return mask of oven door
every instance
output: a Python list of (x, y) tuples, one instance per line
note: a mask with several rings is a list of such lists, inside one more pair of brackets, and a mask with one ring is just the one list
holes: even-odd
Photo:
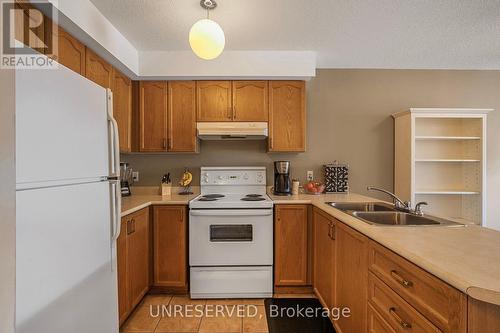
[(190, 209), (189, 232), (190, 266), (230, 266), (253, 265), (272, 265), (273, 261), (273, 209)]

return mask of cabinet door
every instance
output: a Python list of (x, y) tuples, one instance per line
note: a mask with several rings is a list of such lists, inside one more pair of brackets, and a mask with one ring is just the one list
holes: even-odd
[(314, 269), (313, 280), (313, 285), (315, 290), (324, 303), (328, 308), (332, 308), (334, 304), (333, 300), (334, 294), (334, 278), (335, 244), (334, 240), (335, 234), (334, 227), (335, 229), (334, 219), (330, 216), (315, 207), (313, 210), (314, 235), (313, 240), (314, 244), (313, 249), (313, 255), (314, 261), (313, 265)]
[(267, 122), (269, 109), (268, 104), (268, 81), (232, 81), (233, 115), (233, 121), (258, 121)]
[(140, 81), (139, 102), (140, 132), (140, 145), (139, 150), (145, 152), (161, 152), (167, 150), (167, 91), (166, 87), (167, 85), (165, 81)]
[(305, 83), (302, 81), (270, 81), (269, 108), (269, 151), (276, 152), (301, 152), (305, 151), (306, 126), (305, 107)]
[(154, 286), (163, 287), (186, 288), (187, 284), (186, 277), (187, 273), (187, 263), (186, 256), (187, 250), (186, 243), (187, 235), (186, 210), (185, 206), (156, 206), (154, 209)]
[(195, 152), (197, 140), (196, 137), (196, 85), (195, 81), (172, 81), (168, 83), (168, 132), (169, 136), (167, 145), (168, 151), (179, 152)]
[(232, 121), (232, 110), (231, 87), (231, 81), (196, 81), (197, 91), (197, 121), (212, 121), (217, 122), (228, 121)]
[(130, 221), (126, 229), (127, 233), (127, 259), (129, 283), (129, 294), (132, 307), (135, 307), (142, 299), (149, 289), (149, 262), (150, 257), (149, 230), (149, 209), (145, 208), (136, 213), (132, 214)]
[(308, 209), (307, 205), (277, 205), (275, 208), (275, 286), (302, 286), (307, 284), (308, 270)]
[(113, 82), (112, 86), (113, 98), (113, 115), (118, 125), (120, 149), (121, 152), (131, 152), (131, 129), (132, 107), (132, 84), (130, 79), (115, 69), (113, 71)]
[(335, 306), (340, 307), (346, 307), (350, 308), (351, 317), (342, 317), (336, 322), (339, 327), (341, 332), (357, 332), (362, 333), (367, 331), (367, 296), (368, 274), (368, 239), (364, 236), (342, 223), (336, 221), (336, 269)]
[(121, 232), (117, 240), (117, 264), (118, 286), (118, 303), (119, 319), (120, 325), (124, 322), (129, 314), (131, 308), (131, 304), (129, 294), (129, 287), (128, 285), (129, 281), (127, 271), (128, 267), (127, 262), (127, 225), (129, 220), (128, 216), (121, 219)]
[(86, 48), (85, 55), (86, 59), (85, 70), (85, 76), (90, 80), (100, 85), (105, 88), (111, 88), (112, 80), (112, 66), (101, 58), (88, 48)]
[(47, 55), (59, 63), (85, 77), (86, 70), (85, 72), (86, 56), (85, 58), (86, 49), (84, 45), (79, 41), (60, 27), (52, 24), (50, 21), (46, 21), (46, 40), (48, 45), (54, 42), (54, 49), (52, 55)]

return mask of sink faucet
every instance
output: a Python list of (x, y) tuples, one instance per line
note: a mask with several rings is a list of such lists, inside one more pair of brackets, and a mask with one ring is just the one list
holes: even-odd
[(404, 210), (410, 212), (411, 210), (411, 204), (410, 202), (406, 202), (397, 197), (394, 193), (391, 192), (384, 189), (372, 186), (368, 186), (366, 190), (372, 190), (381, 192), (386, 194), (392, 197), (393, 199), (394, 204), (397, 209)]
[(403, 201), (399, 198), (393, 193), (384, 189), (378, 188), (373, 186), (369, 186), (368, 185), (367, 190), (373, 190), (382, 192), (392, 197), (396, 209), (402, 210), (419, 216), (423, 216), (424, 214), (421, 208), (422, 205), (428, 205), (428, 203), (426, 202), (419, 202), (415, 205), (415, 209), (411, 209), (411, 204), (412, 203)]

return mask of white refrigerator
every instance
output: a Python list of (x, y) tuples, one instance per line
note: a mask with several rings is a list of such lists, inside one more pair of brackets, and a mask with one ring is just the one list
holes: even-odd
[(16, 333), (118, 333), (118, 323), (116, 255), (116, 240), (119, 234), (120, 218), (119, 155), (116, 123), (112, 116), (112, 97), (111, 92), (62, 66), (55, 70), (16, 70), (16, 310)]

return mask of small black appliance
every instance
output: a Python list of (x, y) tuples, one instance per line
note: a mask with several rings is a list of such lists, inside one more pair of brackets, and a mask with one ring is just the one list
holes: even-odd
[(276, 195), (292, 195), (292, 183), (290, 175), (290, 161), (274, 161), (274, 189), (273, 193)]

